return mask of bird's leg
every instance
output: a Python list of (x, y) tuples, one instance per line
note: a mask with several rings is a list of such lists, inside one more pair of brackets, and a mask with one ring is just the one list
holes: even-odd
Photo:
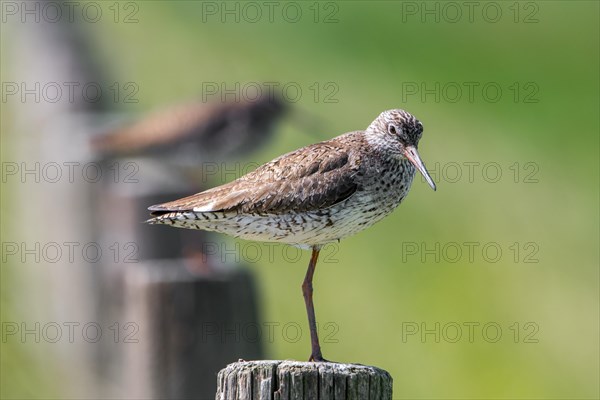
[(309, 361), (319, 361), (317, 362), (327, 361), (322, 356), (318, 338), (313, 301), (313, 289), (312, 282), (317, 261), (320, 249), (319, 247), (313, 247), (312, 254), (304, 281), (302, 287), (303, 294), (307, 311), (310, 331), (311, 339), (311, 344), (312, 352)]

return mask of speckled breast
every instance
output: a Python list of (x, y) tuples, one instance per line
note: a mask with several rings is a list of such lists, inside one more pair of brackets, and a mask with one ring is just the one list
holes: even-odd
[(391, 213), (402, 201), (408, 193), (415, 174), (415, 167), (406, 159), (402, 162), (385, 165), (381, 168), (373, 169), (370, 174), (365, 175), (362, 187), (355, 194), (345, 201), (328, 209), (331, 222), (329, 229), (324, 229), (315, 235), (313, 244), (332, 242), (357, 233), (371, 226)]

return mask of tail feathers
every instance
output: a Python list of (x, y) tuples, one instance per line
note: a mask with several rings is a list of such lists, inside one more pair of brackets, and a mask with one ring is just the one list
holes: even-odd
[(146, 223), (151, 224), (172, 224), (176, 221), (185, 220), (195, 220), (199, 218), (192, 212), (184, 212), (162, 211), (155, 211), (151, 213), (152, 218), (145, 221)]
[(222, 218), (226, 215), (221, 212), (199, 212), (188, 210), (190, 211), (178, 211), (167, 210), (163, 211), (154, 211), (150, 214), (153, 218), (144, 221), (149, 224), (157, 224), (180, 225), (183, 223), (188, 224), (192, 222), (196, 225), (202, 226), (204, 222), (211, 222)]

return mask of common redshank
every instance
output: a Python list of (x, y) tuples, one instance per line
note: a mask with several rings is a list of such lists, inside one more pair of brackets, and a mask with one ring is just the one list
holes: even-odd
[(309, 322), (312, 352), (309, 361), (324, 361), (318, 339), (313, 301), (313, 277), (320, 249), (325, 245), (361, 231), (377, 222), (392, 212), (407, 195), (417, 169), (421, 172), (432, 189), (437, 189), (416, 150), (423, 131), (423, 124), (407, 111), (396, 109), (382, 112), (364, 131), (349, 132), (326, 141), (307, 146), (278, 157), (234, 181), (179, 200), (149, 207), (153, 218), (147, 221), (152, 224), (165, 224), (178, 227), (220, 232), (236, 237), (250, 240), (285, 243), (304, 249), (313, 249), (302, 288)]
[(151, 156), (169, 164), (197, 166), (200, 162), (212, 162), (216, 159), (230, 158), (247, 153), (263, 144), (272, 136), (273, 128), (289, 108), (289, 105), (281, 95), (265, 90), (250, 98), (239, 95), (233, 100), (225, 102), (212, 101), (206, 102), (192, 102), (174, 106), (155, 112), (132, 124), (93, 138), (92, 145), (95, 151), (107, 157)]

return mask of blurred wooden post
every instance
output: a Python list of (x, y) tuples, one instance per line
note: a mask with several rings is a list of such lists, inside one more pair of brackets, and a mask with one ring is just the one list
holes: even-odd
[(322, 363), (286, 361), (238, 361), (221, 370), (218, 375), (217, 384), (216, 400), (294, 400), (299, 399), (322, 400), (376, 400), (392, 400), (392, 378), (387, 371), (374, 367), (354, 364)]
[[(94, 167), (88, 144), (89, 137), (97, 124), (97, 115), (112, 108), (111, 96), (105, 94), (90, 98), (76, 89), (91, 84), (99, 88), (108, 88), (113, 82), (102, 65), (97, 65), (98, 53), (88, 42), (85, 30), (64, 16), (51, 21), (47, 18), (11, 19), (2, 29), (5, 36), (11, 38), (11, 43), (2, 54), (3, 61), (12, 60), (11, 65), (3, 71), (2, 81), (21, 85), (31, 91), (29, 96), (23, 98), (10, 96), (3, 101), (2, 108), (7, 107), (6, 118), (8, 129), (2, 132), (3, 139), (8, 142), (8, 148), (2, 152), (4, 162), (16, 162), (24, 170), (33, 168), (37, 173), (8, 186), (13, 209), (2, 222), (10, 227), (9, 236), (2, 240), (25, 244), (71, 244), (76, 252), (66, 257), (64, 249), (54, 262), (17, 262), (11, 265), (18, 278), (10, 288), (14, 293), (2, 293), (16, 299), (10, 304), (14, 314), (31, 321), (69, 321), (81, 326), (89, 322), (99, 322), (94, 314), (96, 308), (95, 285), (94, 277), (99, 263), (73, 254), (88, 245), (98, 248), (90, 218), (94, 212), (89, 189), (100, 184), (84, 172), (86, 166)], [(47, 355), (37, 361), (42, 364), (51, 361), (52, 369), (77, 378), (66, 380), (59, 386), (63, 395), (75, 398), (104, 398), (111, 397), (104, 389), (93, 366), (98, 345), (89, 341), (69, 340), (67, 346), (59, 346), (53, 342), (43, 341), (27, 348), (34, 355)], [(50, 180), (39, 171), (51, 165), (57, 166), (58, 174), (56, 180)], [(49, 99), (38, 89), (46, 85), (57, 88), (56, 97)], [(39, 10), (45, 4), (32, 2), (27, 5)], [(65, 89), (68, 82), (72, 91), (70, 96)], [(109, 258), (106, 248), (101, 259)], [(29, 293), (26, 299), (20, 296), (25, 292)], [(60, 10), (63, 6), (54, 4)]]
[(201, 399), (213, 397), (216, 385), (215, 378), (220, 367), (241, 357), (254, 358), (262, 356), (261, 344), (258, 336), (247, 332), (256, 332), (257, 321), (254, 286), (252, 276), (242, 268), (215, 272), (205, 276), (191, 274), (180, 261), (174, 260), (144, 261), (128, 270), (125, 277), (126, 319), (134, 323), (139, 332), (134, 336), (139, 342), (127, 346), (125, 358), (126, 372), (129, 380), (127, 396), (134, 398), (156, 398)]

